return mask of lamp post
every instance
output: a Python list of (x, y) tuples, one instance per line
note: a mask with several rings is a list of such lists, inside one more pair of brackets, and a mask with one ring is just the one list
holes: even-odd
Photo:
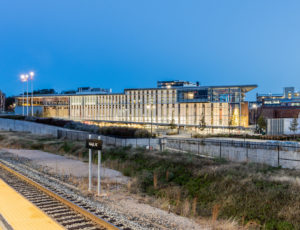
[[(29, 84), (28, 81), (31, 80), (31, 110), (31, 114), (33, 117), (33, 84), (34, 72), (30, 72), (29, 74), (21, 74), (20, 77), (21, 81), (27, 83), (27, 87), (26, 104), (26, 111), (27, 117), (29, 114), (29, 101), (28, 84)], [(25, 115), (25, 111), (24, 104), (25, 100), (24, 89), (25, 88), (23, 85), (23, 116)]]
[(27, 103), (26, 109), (26, 113), (28, 117), (29, 114), (29, 110), (28, 105), (29, 101), (28, 92), (28, 85), (29, 75), (28, 74), (24, 75), (26, 76), (27, 88), (27, 100), (26, 105)]
[(33, 116), (33, 81), (35, 73), (34, 72), (30, 72), (29, 75), (30, 75), (31, 85), (31, 116)]
[[(27, 82), (27, 116), (28, 114), (28, 75), (22, 74), (20, 76), (20, 80), (23, 82)], [(24, 117), (25, 114), (25, 110), (24, 106), (25, 100), (25, 96), (24, 94), (25, 88), (23, 84), (23, 92), (22, 97), (23, 113), (22, 113)]]

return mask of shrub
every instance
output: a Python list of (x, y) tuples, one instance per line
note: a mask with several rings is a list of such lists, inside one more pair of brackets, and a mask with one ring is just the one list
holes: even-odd
[(71, 151), (72, 147), (72, 145), (70, 143), (66, 142), (65, 141), (62, 147), (62, 148), (65, 153), (69, 153)]
[(44, 144), (42, 143), (34, 143), (31, 145), (31, 149), (38, 150), (43, 150), (44, 148)]
[(135, 137), (138, 138), (147, 138), (151, 137), (151, 135), (147, 130), (143, 129), (137, 129), (134, 134)]

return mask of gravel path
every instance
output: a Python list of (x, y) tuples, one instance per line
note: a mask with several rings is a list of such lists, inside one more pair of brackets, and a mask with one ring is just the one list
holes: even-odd
[[(67, 176), (71, 175), (77, 177), (88, 177), (88, 163), (83, 162), (78, 160), (71, 159), (64, 156), (53, 154), (37, 150), (8, 149), (3, 148), (4, 151), (11, 153), (19, 157), (23, 157), (31, 160), (35, 163), (39, 165), (48, 167), (52, 173), (55, 173), (61, 175), (67, 175)], [(118, 171), (103, 167), (101, 170), (101, 178), (124, 184), (128, 182), (129, 178), (124, 176)], [(96, 177), (97, 175), (97, 165), (93, 164), (92, 169), (93, 176)]]

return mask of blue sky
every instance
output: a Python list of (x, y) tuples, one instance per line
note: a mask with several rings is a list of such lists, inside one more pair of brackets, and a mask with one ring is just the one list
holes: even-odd
[(259, 88), (249, 95), (248, 99), (253, 99), (256, 92), (281, 92), (283, 86), (294, 86), (300, 90), (300, 1), (256, 0), (196, 1), (156, 0), (45, 0), (0, 0), (0, 89), (9, 95), (21, 93), (23, 87), (18, 78), (21, 73), (32, 70), (36, 71), (35, 88), (54, 88), (59, 91), (85, 86), (112, 88), (114, 92), (121, 92), (124, 88), (147, 87), (155, 87), (157, 80), (169, 80), (176, 79), (198, 81), (203, 85), (259, 84)]

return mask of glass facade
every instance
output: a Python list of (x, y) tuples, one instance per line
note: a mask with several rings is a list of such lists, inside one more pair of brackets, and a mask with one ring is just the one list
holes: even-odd
[(234, 87), (230, 88), (226, 87), (222, 88), (216, 88), (212, 87), (208, 88), (198, 87), (193, 88), (179, 89), (178, 92), (177, 97), (178, 95), (177, 101), (180, 102), (216, 102), (239, 103), (243, 101), (244, 101), (244, 93), (240, 87)]

